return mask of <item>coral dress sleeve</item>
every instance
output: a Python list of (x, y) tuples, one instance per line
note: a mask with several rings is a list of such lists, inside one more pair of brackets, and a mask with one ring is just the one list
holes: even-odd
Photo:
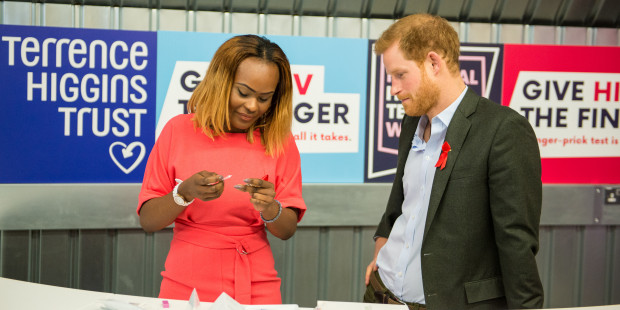
[(301, 220), (307, 208), (302, 196), (302, 183), (301, 170), (300, 155), (294, 139), (293, 135), (290, 135), (284, 150), (284, 153), (279, 156), (276, 167), (276, 174), (277, 179), (275, 180), (276, 188), (276, 198), (282, 205), (282, 207), (291, 207), (296, 208), (301, 211), (298, 216), (298, 222)]
[(169, 158), (173, 134), (173, 129), (172, 122), (169, 122), (164, 128), (156, 141), (148, 159), (142, 184), (141, 190), (139, 194), (139, 200), (137, 208), (138, 215), (142, 206), (145, 202), (151, 199), (163, 196), (172, 191), (176, 183), (174, 179), (174, 171), (170, 171)]

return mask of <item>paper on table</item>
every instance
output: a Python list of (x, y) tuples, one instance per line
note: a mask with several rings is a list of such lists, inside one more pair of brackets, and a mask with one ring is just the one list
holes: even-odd
[(104, 300), (99, 300), (80, 308), (79, 310), (153, 310), (160, 309), (153, 303), (140, 303), (130, 302), (122, 300), (110, 299), (106, 299)]
[(241, 304), (225, 293), (223, 292), (214, 302), (208, 310), (297, 310), (299, 309), (298, 305), (294, 304), (289, 304), (281, 305), (283, 304), (271, 305), (243, 305)]
[(276, 305), (245, 305), (245, 310), (298, 310), (299, 306), (295, 304), (280, 304)]
[(214, 302), (209, 309), (212, 310), (244, 310), (244, 306), (239, 303), (231, 297), (224, 292), (223, 291), (220, 295)]
[(324, 301), (318, 300), (316, 310), (408, 310), (408, 306), (404, 305), (381, 304), (369, 303), (364, 303), (344, 302)]
[(196, 289), (194, 288), (190, 296), (189, 303), (189, 310), (195, 310), (199, 309), (200, 306), (200, 302)]

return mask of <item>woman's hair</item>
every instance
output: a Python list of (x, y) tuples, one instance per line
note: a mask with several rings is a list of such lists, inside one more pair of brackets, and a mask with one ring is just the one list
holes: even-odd
[(438, 16), (427, 14), (414, 14), (402, 18), (385, 30), (375, 44), (375, 51), (378, 55), (384, 53), (394, 42), (398, 41), (400, 49), (407, 59), (413, 60), (419, 64), (423, 62), (428, 52), (433, 51), (442, 56), (445, 60), (448, 66), (449, 71), (455, 74), (459, 74), (459, 63), (460, 45), (458, 35), (452, 26), (445, 19)]
[(222, 44), (215, 53), (204, 78), (194, 91), (187, 105), (188, 111), (195, 114), (193, 120), (195, 128), (201, 128), (208, 137), (223, 136), (230, 127), (229, 103), (231, 90), (233, 86), (237, 69), (242, 61), (252, 56), (274, 64), (278, 67), (279, 75), (279, 80), (272, 98), (270, 107), (260, 119), (248, 129), (247, 139), (250, 143), (254, 142), (253, 132), (256, 128), (260, 128), (261, 134), (261, 140), (267, 154), (272, 156), (281, 153), (290, 133), (292, 121), (292, 81), (289, 61), (280, 47), (264, 37), (253, 35), (243, 35), (233, 37)]

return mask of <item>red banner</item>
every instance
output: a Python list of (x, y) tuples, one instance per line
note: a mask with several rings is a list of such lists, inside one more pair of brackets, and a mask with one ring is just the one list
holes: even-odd
[(502, 103), (518, 111), (528, 119), (536, 132), (541, 152), (542, 162), (542, 183), (583, 184), (620, 184), (620, 47), (521, 45), (505, 44), (504, 49), (504, 73)]

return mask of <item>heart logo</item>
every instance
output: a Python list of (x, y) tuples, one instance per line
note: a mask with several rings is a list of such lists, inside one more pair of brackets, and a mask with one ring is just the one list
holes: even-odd
[[(133, 142), (128, 145), (118, 141), (110, 144), (109, 150), (110, 156), (116, 165), (126, 174), (128, 174), (136, 168), (140, 164), (143, 159), (145, 155), (145, 147), (140, 141)], [(118, 145), (123, 146), (122, 152), (123, 158), (126, 159), (135, 155), (133, 151), (136, 147), (140, 147), (140, 153), (137, 157), (133, 164), (128, 168), (126, 168), (118, 161), (113, 152), (114, 147)]]

